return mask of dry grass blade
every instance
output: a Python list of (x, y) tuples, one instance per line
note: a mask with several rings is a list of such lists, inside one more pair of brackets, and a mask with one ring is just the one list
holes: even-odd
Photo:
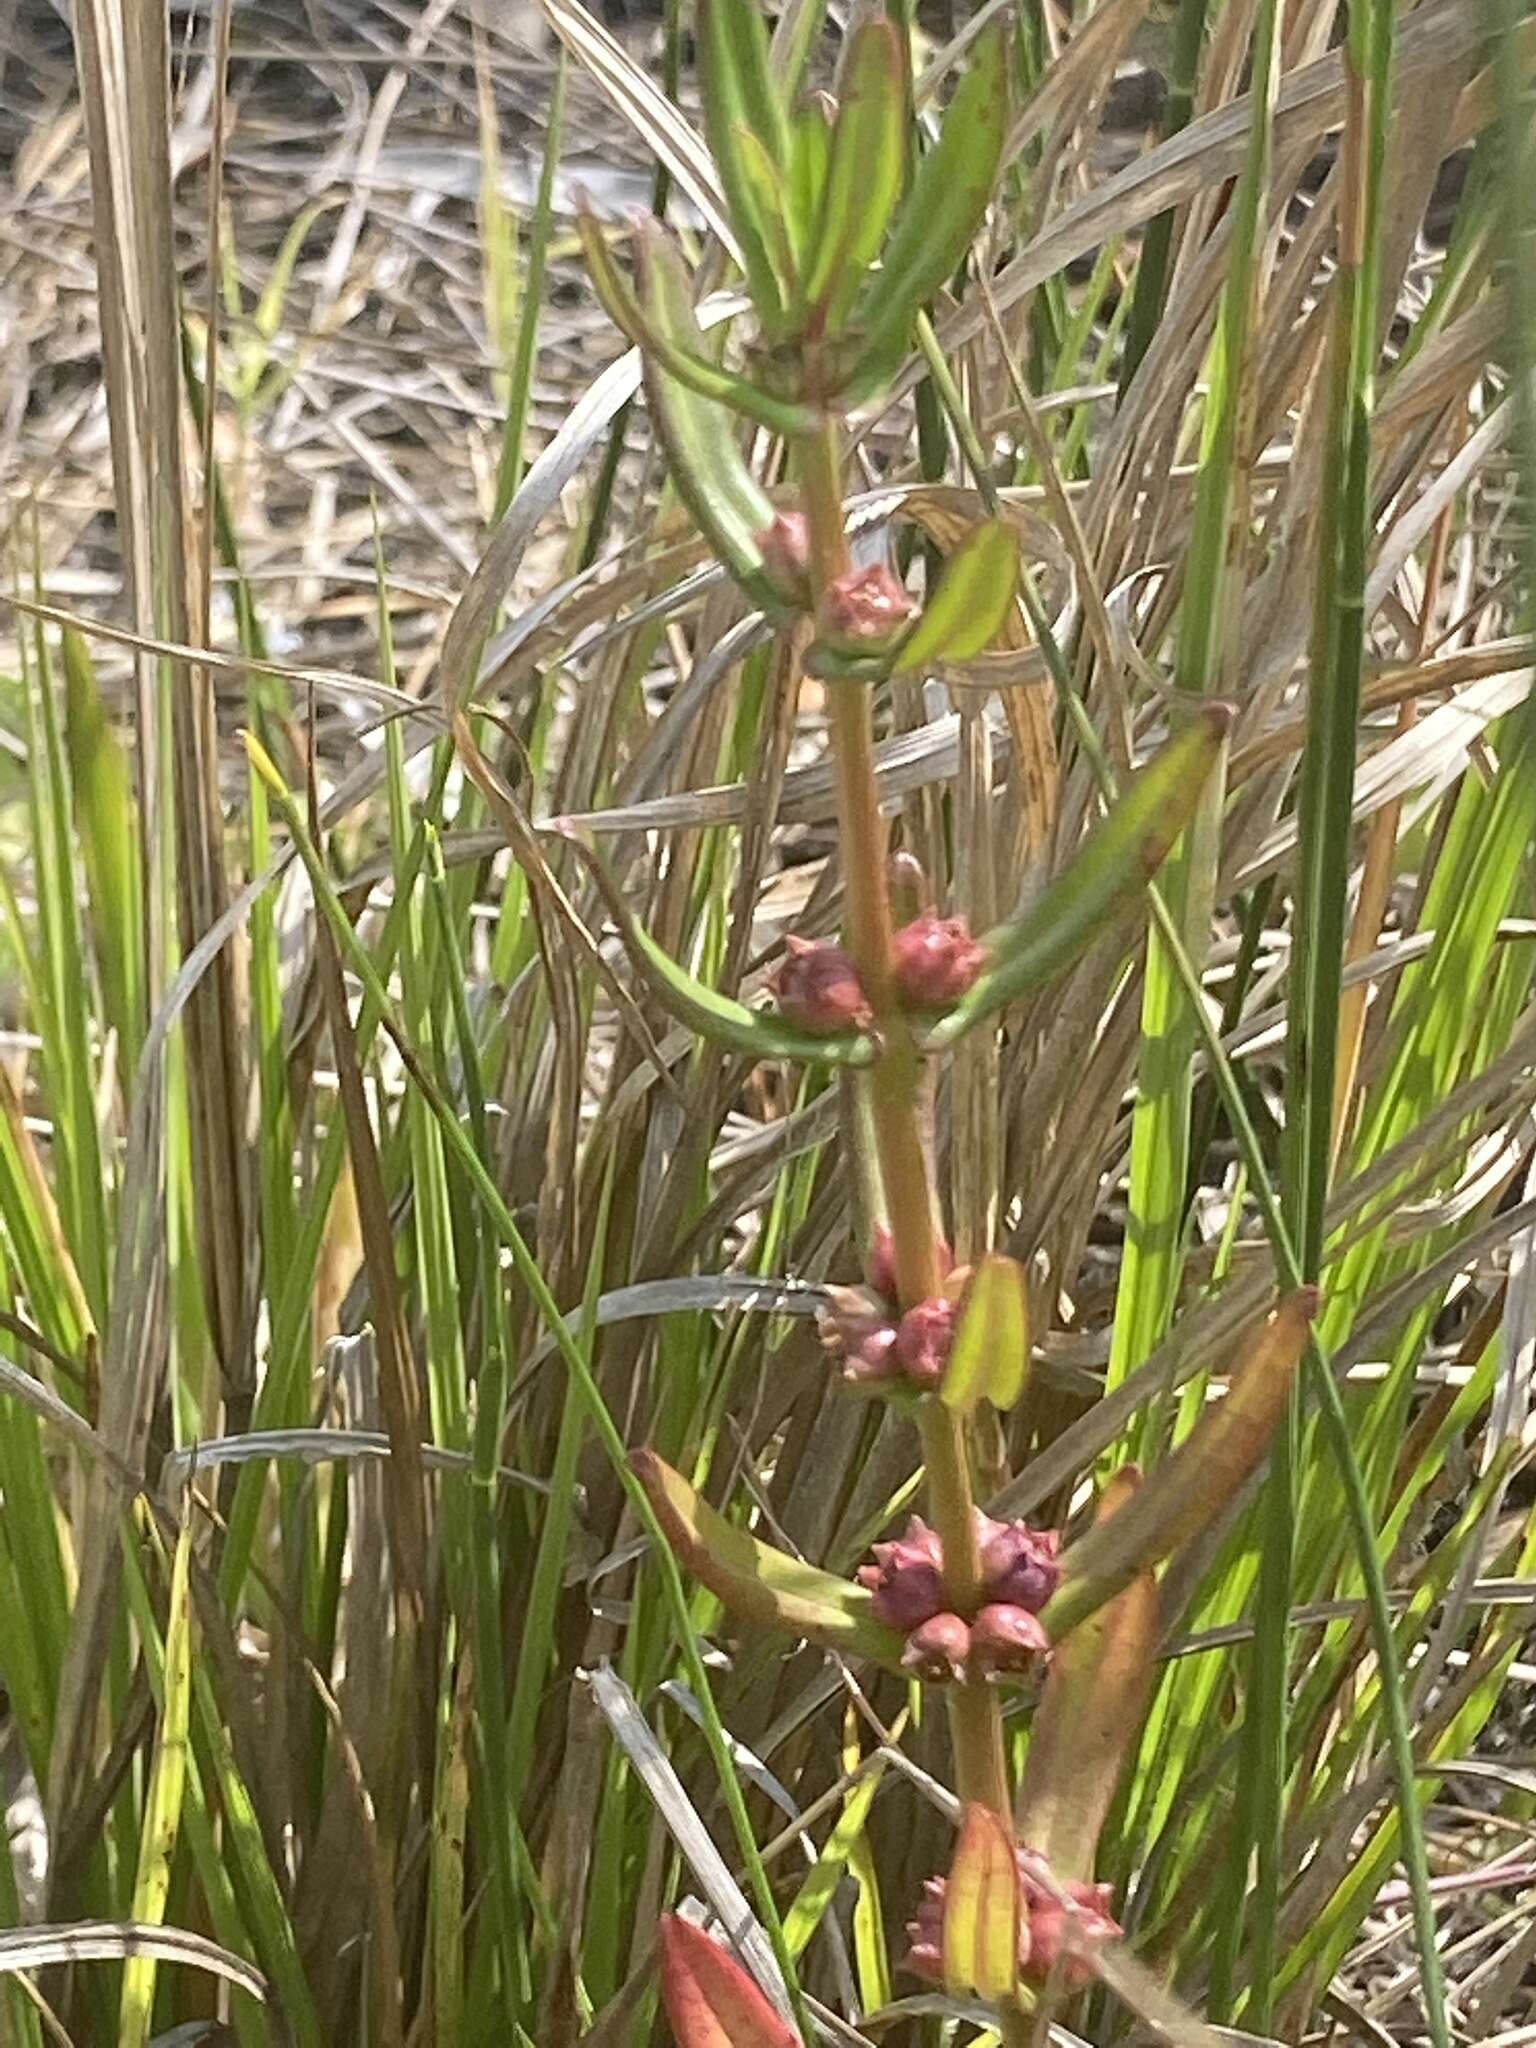
[(66, 1963), (86, 1961), (119, 1961), (136, 1955), (204, 1970), (227, 1981), (260, 2001), (265, 1998), (267, 1988), (261, 1975), (247, 1961), (196, 1932), (126, 1921), (84, 1921), (0, 1932), (0, 1973), (37, 1970)]
[(619, 114), (673, 174), (728, 252), (736, 256), (735, 238), (726, 217), (714, 167), (705, 145), (679, 112), (601, 23), (577, 0), (537, 0), (546, 18), (574, 57), (583, 65)]
[(789, 2008), (773, 1951), (746, 1898), (731, 1875), (675, 1771), (643, 1717), (631, 1691), (611, 1668), (602, 1666), (587, 1674), (593, 1697), (679, 1847), (728, 1939), (749, 1965), (760, 1986), (787, 2017)]

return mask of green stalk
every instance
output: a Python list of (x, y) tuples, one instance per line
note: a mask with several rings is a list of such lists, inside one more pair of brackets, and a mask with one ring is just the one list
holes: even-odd
[[(1253, 32), (1253, 125), (1233, 205), (1232, 258), (1211, 350), (1194, 522), (1180, 609), (1175, 679), (1179, 689), (1204, 696), (1219, 690), (1229, 657), (1248, 516), (1246, 477), (1251, 406), (1250, 341), (1264, 277), (1274, 96), (1277, 88), (1280, 20), (1277, 0), (1262, 0)], [(1131, 1219), (1117, 1299), (1108, 1381), (1115, 1387), (1156, 1347), (1171, 1323), (1184, 1261), (1186, 1188), (1191, 1142), (1191, 1067), (1196, 1021), (1165, 951), (1155, 934), (1148, 952), (1130, 1174)], [(1167, 865), (1165, 890), (1185, 951), (1200, 965), (1208, 942), (1224, 799), (1223, 777), (1213, 775), (1182, 841)], [(1162, 1446), (1148, 1441), (1140, 1446), (1143, 1457), (1155, 1456)]]
[[(1161, 323), (1166, 302), (1175, 215), (1171, 209), (1157, 216), (1148, 226), (1138, 267), (1120, 381), (1122, 395), (1130, 384)], [(1169, 67), (1163, 131), (1165, 142), (1187, 126), (1191, 113), (1210, 0), (1182, 0)]]
[[(1386, 1722), (1394, 1792), (1403, 1831), (1403, 1854), (1432, 2048), (1450, 2048), (1434, 1906), (1420, 1810), (1412, 1725), (1372, 1511), (1339, 1389), (1323, 1347), (1315, 1338), (1307, 1350), (1307, 1370), (1321, 1407), (1324, 1432), (1338, 1468), (1348, 1528), (1364, 1588)], [(1305, 1285), (1302, 1269), (1259, 1137), (1219, 1032), (1201, 997), (1200, 981), (1157, 883), (1148, 883), (1149, 912), (1193, 1009), (1200, 1041), (1245, 1165), (1283, 1289)], [(1050, 624), (1026, 580), (1022, 595), (1072, 728), (1107, 803), (1115, 799), (1114, 777)]]
[[(942, 1285), (930, 1174), (920, 1115), (921, 1066), (909, 1031), (894, 995), (891, 974), (892, 915), (887, 886), (886, 829), (877, 798), (869, 692), (850, 685), (831, 694), (831, 720), (850, 945), (884, 1048), (867, 1075), (869, 1109), (892, 1243), (899, 1301), (905, 1307), (937, 1293)], [(937, 1401), (926, 1401), (919, 1409), (929, 1512), (943, 1550), (946, 1590), (956, 1612), (974, 1612), (981, 1585), (967, 1425)], [(982, 1803), (1012, 1823), (1001, 1721), (995, 1691), (979, 1678), (950, 1687), (949, 1711), (957, 1790), (962, 1801)], [(848, 568), (836, 426), (830, 420), (796, 449), (796, 464), (807, 522), (813, 599)], [(1019, 2016), (1004, 2012), (1005, 2040), (1011, 2041)]]
[(444, 1099), (400, 1022), (374, 962), (355, 932), (295, 801), (257, 744), (248, 737), (247, 745), (272, 794), (309, 873), (318, 906), (329, 923), (343, 959), (361, 985), (365, 1007), (392, 1038), (409, 1075), (436, 1117), (450, 1154), (459, 1165), (576, 1384), (593, 1430), (651, 1545), (651, 1553), (661, 1576), (688, 1682), (698, 1702), (705, 1739), (761, 1919), (768, 1934), (798, 2023), (808, 2038), (811, 2026), (772, 1888), (756, 1841), (737, 1770), (692, 1623), (688, 1595), (678, 1564), (643, 1486), (630, 1467), (626, 1445), (580, 1344), (568, 1326), (543, 1273), (491, 1173), (450, 1102)]
[[(1347, 92), (1332, 368), (1313, 633), (1308, 728), (1299, 795), (1300, 879), (1295, 910), (1292, 996), (1289, 1011), (1284, 1201), (1303, 1279), (1317, 1281), (1323, 1265), (1324, 1219), (1333, 1148), (1332, 1126), (1352, 829), (1351, 813), (1364, 641), (1364, 588), (1371, 527), (1370, 458), (1379, 289), (1382, 166), (1389, 109), (1394, 0), (1351, 7), (1345, 57)], [(1245, 1745), (1242, 1814), (1258, 1855), (1246, 2024), (1262, 2033), (1270, 2027), (1274, 1991), (1276, 1926), (1282, 1882), (1288, 1613), (1293, 1563), (1299, 1408), (1294, 1398), (1275, 1443), (1267, 1489), (1263, 1553), (1252, 1667), (1254, 1741)]]

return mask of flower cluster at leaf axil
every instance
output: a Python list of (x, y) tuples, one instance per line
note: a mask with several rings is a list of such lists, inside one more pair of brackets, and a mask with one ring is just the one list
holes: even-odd
[[(924, 913), (894, 932), (891, 950), (891, 981), (896, 1000), (904, 1012), (923, 1014), (948, 1009), (968, 991), (987, 962), (987, 949), (972, 936), (965, 919)], [(811, 941), (792, 936), (786, 939), (786, 956), (773, 985), (779, 1011), (793, 1025), (817, 1035), (829, 1036), (868, 1024), (873, 1010), (851, 955), (834, 941)]]
[(947, 1365), (959, 1317), (960, 1298), (968, 1275), (966, 1269), (949, 1270), (951, 1257), (948, 1245), (939, 1244), (939, 1263), (946, 1272), (945, 1292), (918, 1302), (903, 1311), (898, 1304), (891, 1236), (883, 1227), (877, 1231), (868, 1260), (869, 1285), (865, 1288), (835, 1287), (828, 1289), (828, 1304), (821, 1317), (822, 1338), (849, 1385), (926, 1393), (937, 1389)]
[(920, 1677), (936, 1682), (1023, 1672), (1035, 1668), (1050, 1649), (1049, 1639), (1038, 1616), (1057, 1587), (1059, 1534), (1035, 1529), (1022, 1521), (999, 1522), (978, 1509), (974, 1513), (980, 1569), (979, 1597), (971, 1614), (955, 1613), (945, 1587), (943, 1550), (937, 1532), (913, 1516), (903, 1537), (874, 1547), (873, 1562), (858, 1569), (858, 1580), (871, 1594), (875, 1615), (907, 1637), (902, 1663)]
[[(1111, 1886), (1071, 1879), (1048, 1887), (1033, 1876), (1028, 1855), (1020, 1854), (1021, 1913), (1019, 1927), (1018, 1958), (1020, 1978), (1038, 1988), (1050, 1982), (1064, 1992), (1080, 1991), (1094, 1975), (1088, 1953), (1122, 1931), (1110, 1914)], [(906, 1924), (909, 1947), (903, 1964), (910, 1972), (930, 1982), (943, 1983), (943, 1924), (947, 1890), (945, 1878), (927, 1879), (914, 1918)]]

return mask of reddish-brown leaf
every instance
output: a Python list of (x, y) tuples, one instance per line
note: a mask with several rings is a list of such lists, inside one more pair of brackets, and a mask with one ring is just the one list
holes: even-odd
[(676, 1914), (666, 1914), (661, 1920), (658, 1938), (659, 1972), (662, 1998), (678, 2048), (801, 2048), (796, 2036), (737, 1958), (708, 1934)]
[(1317, 1290), (1305, 1287), (1282, 1297), (1232, 1377), (1225, 1397), (1208, 1409), (1182, 1444), (1111, 1517), (1099, 1523), (1063, 1553), (1061, 1583), (1040, 1617), (1054, 1640), (1060, 1641), (1143, 1571), (1207, 1528), (1262, 1458), (1287, 1401), (1317, 1307)]
[[(1098, 1841), (1127, 1749), (1140, 1727), (1152, 1678), (1159, 1631), (1159, 1598), (1155, 1574), (1147, 1568), (1068, 1636), (1055, 1652), (1032, 1729), (1018, 1800), (1019, 1838), (1042, 1856), (1061, 1879), (1091, 1880)], [(1133, 1499), (1143, 1483), (1136, 1467), (1126, 1467), (1109, 1482), (1099, 1504), (1095, 1522), (1101, 1525)]]

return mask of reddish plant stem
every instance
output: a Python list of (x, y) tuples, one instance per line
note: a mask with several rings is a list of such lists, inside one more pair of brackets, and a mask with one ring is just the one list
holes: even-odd
[[(887, 872), (887, 831), (878, 800), (869, 691), (855, 683), (829, 685), (829, 709), (845, 882), (848, 942), (874, 1015), (883, 1050), (868, 1073), (871, 1116), (900, 1300), (903, 1308), (937, 1294), (943, 1285), (931, 1179), (921, 1117), (921, 1062), (895, 995), (891, 970), (892, 923)], [(934, 1399), (919, 1409), (929, 1512), (943, 1549), (947, 1594), (956, 1612), (971, 1614), (978, 1604), (981, 1580), (965, 1422)], [(808, 534), (810, 582), (815, 598), (850, 567), (844, 523), (837, 428), (829, 417), (820, 432), (797, 444), (796, 459)], [(992, 1689), (979, 1679), (951, 1688), (951, 1724), (959, 1797), (983, 1803), (1008, 1819), (1010, 1810), (1000, 1716)]]

